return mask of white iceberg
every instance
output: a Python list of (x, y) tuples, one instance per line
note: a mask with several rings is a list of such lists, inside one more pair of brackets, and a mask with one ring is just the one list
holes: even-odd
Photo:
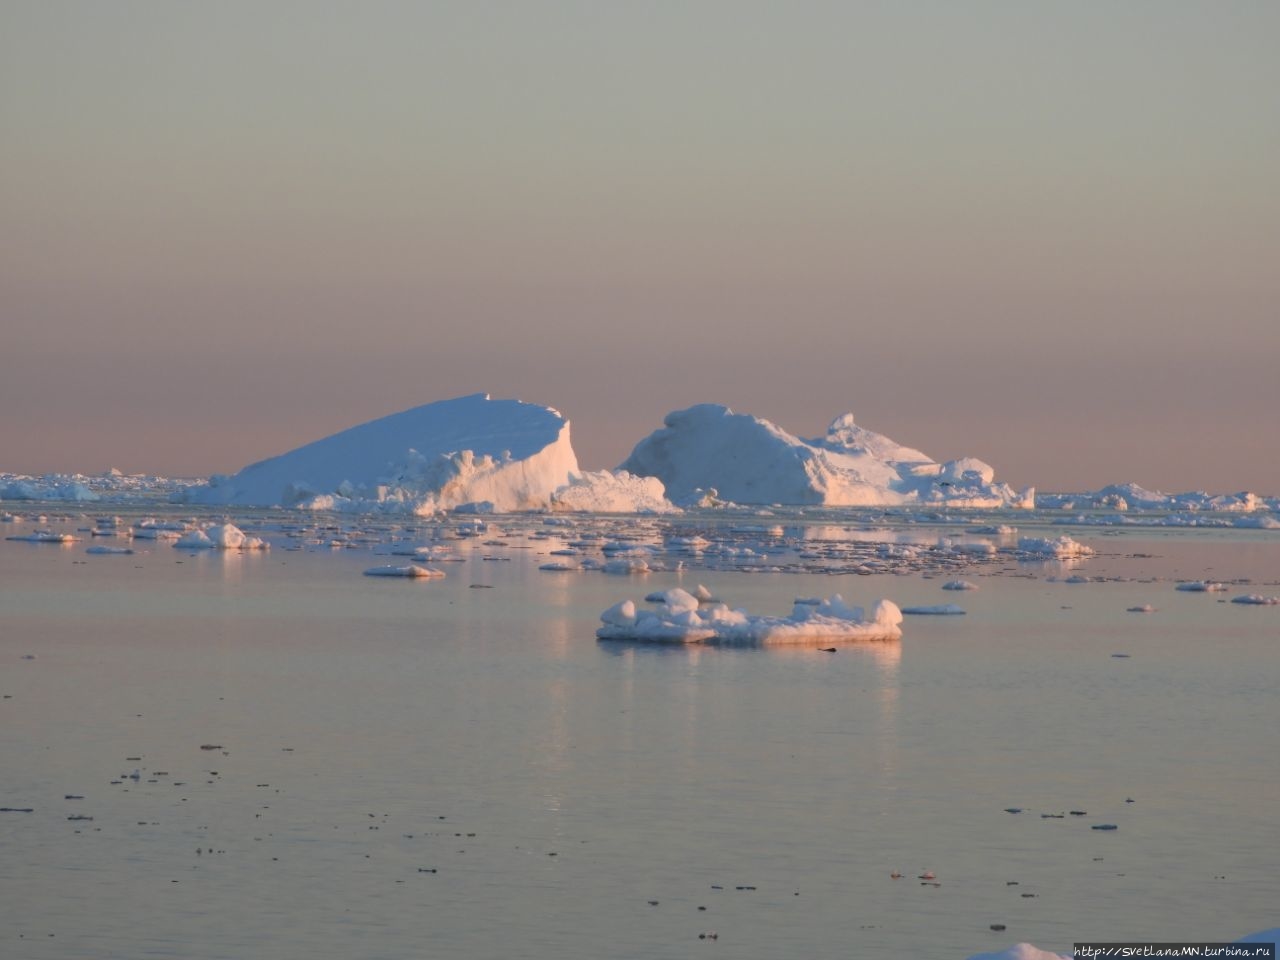
[(597, 639), (669, 643), (711, 643), (749, 646), (863, 640), (887, 641), (900, 639), (902, 615), (897, 606), (888, 600), (880, 600), (867, 620), (861, 607), (849, 607), (838, 594), (821, 601), (797, 601), (789, 617), (751, 615), (741, 610), (732, 610), (721, 602), (704, 601), (679, 587), (664, 592), (656, 609), (639, 609), (632, 600), (624, 600), (601, 613), (602, 626), (597, 630)]
[(667, 414), (663, 427), (639, 442), (619, 469), (638, 475), (657, 477), (666, 487), (667, 496), (678, 503), (703, 505), (710, 489), (716, 501), (727, 500), (735, 503), (840, 506), (934, 504), (967, 507), (1022, 507), (1034, 505), (1033, 491), (1017, 493), (1005, 484), (995, 484), (993, 468), (977, 459), (964, 458), (943, 464), (854, 423), (852, 413), (835, 418), (824, 438), (804, 441), (770, 422), (717, 404), (702, 404)]
[(484, 393), (420, 406), (351, 428), (273, 458), (246, 467), (233, 476), (213, 478), (197, 498), (212, 504), (308, 506), (325, 509), (390, 510), (426, 514), (486, 501), (501, 511), (547, 508), (553, 492), (579, 472), (569, 437), (569, 421), (554, 409), (514, 400), (494, 400)]

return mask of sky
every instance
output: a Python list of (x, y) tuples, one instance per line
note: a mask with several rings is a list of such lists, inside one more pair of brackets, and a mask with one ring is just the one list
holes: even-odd
[(840, 413), (941, 460), (976, 455), (1014, 485), (1077, 491), (1130, 480), (1157, 490), (1280, 491), (1280, 5), (1270, 1), (755, 2), (751, 0), (455, 2), (236, 0), (5, 0), (0, 6), (0, 470), (25, 473), (119, 470), (189, 476), (231, 471), (347, 427), (423, 403), (482, 391), (556, 407), (572, 421), (573, 444), (584, 469), (614, 467), (674, 409), (715, 401), (812, 438)]

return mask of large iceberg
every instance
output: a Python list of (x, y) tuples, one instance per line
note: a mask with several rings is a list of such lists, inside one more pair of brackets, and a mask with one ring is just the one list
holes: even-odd
[(721, 499), (744, 504), (778, 504), (831, 506), (936, 505), (989, 508), (1034, 506), (1034, 491), (1016, 492), (1006, 484), (995, 482), (993, 468), (979, 460), (968, 458), (939, 463), (918, 451), (855, 424), (852, 413), (835, 418), (824, 437), (805, 441), (770, 422), (717, 404), (702, 404), (668, 414), (663, 427), (641, 441), (619, 468), (636, 475), (657, 477), (665, 484), (667, 496), (677, 503), (700, 502), (711, 489)]
[(232, 477), (216, 477), (196, 496), (205, 503), (269, 506), (273, 505), (365, 510), (384, 508), (427, 514), (472, 503), (503, 511), (547, 508), (553, 492), (579, 473), (570, 438), (570, 422), (554, 409), (514, 400), (495, 400), (485, 393), (475, 395), (427, 404), (356, 426), (281, 455), (247, 466)]

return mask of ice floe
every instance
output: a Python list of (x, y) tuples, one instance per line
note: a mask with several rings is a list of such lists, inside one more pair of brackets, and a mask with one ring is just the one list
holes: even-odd
[(369, 568), (365, 570), (363, 575), (381, 577), (395, 577), (415, 579), (437, 579), (447, 576), (443, 571), (414, 564), (400, 566), (390, 565)]
[(80, 539), (72, 534), (56, 532), (51, 530), (37, 530), (27, 534), (7, 536), (5, 540), (39, 543), (52, 543), (59, 544), (76, 542)]
[(795, 603), (791, 615), (786, 617), (752, 615), (715, 601), (702, 600), (679, 587), (663, 592), (655, 609), (638, 608), (633, 600), (621, 601), (603, 612), (597, 637), (602, 640), (623, 640), (662, 643), (714, 643), (732, 645), (796, 644), (850, 640), (895, 640), (901, 637), (901, 611), (889, 600), (879, 600), (868, 619), (860, 607), (850, 607), (838, 594), (821, 601), (800, 600)]
[(1068, 536), (1064, 535), (1056, 538), (1021, 537), (1018, 541), (1018, 551), (1025, 554), (1061, 559), (1091, 556), (1095, 552), (1092, 548), (1078, 542)]
[(269, 543), (261, 538), (245, 534), (242, 530), (233, 524), (227, 523), (212, 525), (206, 528), (189, 530), (172, 543), (175, 548), (192, 549), (258, 550), (269, 550)]

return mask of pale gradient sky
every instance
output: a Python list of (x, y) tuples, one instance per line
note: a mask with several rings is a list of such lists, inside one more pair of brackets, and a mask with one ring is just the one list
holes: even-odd
[(1280, 491), (1280, 2), (1062, 2), (375, 2), (3, 0), (0, 20), (0, 471), (126, 470), (188, 475), (230, 470), (366, 420), (425, 402), (481, 391), (555, 406), (568, 416), (583, 467), (613, 467), (671, 410), (709, 400), (764, 417), (801, 436), (818, 436), (839, 412), (939, 459), (978, 455), (1012, 483), (1071, 490), (1130, 480), (1163, 490)]

